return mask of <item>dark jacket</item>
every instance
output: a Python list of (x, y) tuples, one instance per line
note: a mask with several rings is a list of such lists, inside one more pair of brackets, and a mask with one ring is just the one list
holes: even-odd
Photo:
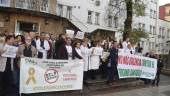
[[(68, 60), (69, 56), (68, 58), (68, 53), (65, 45), (63, 45), (59, 48), (58, 53), (58, 59), (67, 60)], [(72, 51), (73, 53), (73, 49), (72, 47)], [(73, 56), (73, 55), (72, 54), (72, 56)]]
[(72, 52), (73, 58), (74, 59), (78, 58), (79, 59), (83, 59), (77, 52), (75, 48), (73, 48), (73, 54)]
[(59, 39), (61, 40), (57, 40), (55, 43), (55, 48), (54, 59), (60, 59), (60, 53), (61, 55), (60, 51), (61, 49), (60, 48), (64, 46), (65, 42), (64, 43), (64, 39)]
[(118, 64), (117, 60), (118, 62), (118, 49), (114, 48), (113, 47), (110, 51), (110, 55), (109, 58), (111, 65), (111, 66), (116, 67), (117, 67), (117, 62)]

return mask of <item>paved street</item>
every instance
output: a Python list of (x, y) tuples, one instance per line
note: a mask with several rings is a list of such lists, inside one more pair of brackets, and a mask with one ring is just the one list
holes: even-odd
[(122, 91), (111, 93), (106, 93), (98, 95), (92, 95), (95, 96), (170, 96), (170, 77), (162, 75), (161, 78), (161, 82), (159, 87), (151, 87), (151, 86), (149, 87), (138, 89), (128, 91), (128, 90), (122, 92)]

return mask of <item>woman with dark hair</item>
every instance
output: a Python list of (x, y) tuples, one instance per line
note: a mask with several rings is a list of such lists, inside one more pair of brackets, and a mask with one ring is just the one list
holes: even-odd
[(65, 40), (66, 38), (64, 34), (59, 34), (58, 40), (56, 40), (55, 45), (55, 50), (54, 48), (55, 52), (54, 55), (54, 59), (59, 59), (60, 55), (59, 57), (59, 51), (60, 47), (61, 47), (65, 44)]
[(73, 50), (73, 59), (83, 59), (81, 49), (80, 50), (81, 43), (80, 42), (76, 42), (74, 45)]
[(70, 60), (73, 59), (73, 48), (71, 44), (72, 44), (72, 42), (71, 38), (67, 37), (65, 42), (61, 45), (60, 46), (57, 52), (58, 52), (58, 59), (66, 60)]
[(19, 46), (20, 45), (25, 44), (25, 40), (24, 36), (20, 35), (17, 35), (16, 38), (18, 41)]

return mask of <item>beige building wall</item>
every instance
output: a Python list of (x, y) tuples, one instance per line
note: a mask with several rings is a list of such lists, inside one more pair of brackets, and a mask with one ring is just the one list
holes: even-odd
[[(57, 36), (58, 34), (63, 33), (64, 33), (67, 28), (70, 29), (77, 30), (79, 29), (77, 29), (70, 23), (66, 20), (62, 19), (58, 19), (56, 20), (52, 18), (48, 18), (39, 16), (35, 16), (24, 14), (26, 15), (16, 14), (12, 14), (0, 13), (0, 33), (9, 32), (15, 32), (16, 28), (17, 21), (32, 23), (36, 23), (39, 27), (38, 28), (38, 32), (48, 32), (53, 34)], [(5, 18), (7, 16), (9, 16), (9, 21), (6, 21)], [(4, 24), (1, 24), (2, 23)]]

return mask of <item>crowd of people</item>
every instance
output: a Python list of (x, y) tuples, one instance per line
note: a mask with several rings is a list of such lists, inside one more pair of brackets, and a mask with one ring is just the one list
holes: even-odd
[[(96, 74), (102, 75), (101, 76), (101, 78), (106, 78), (107, 80), (107, 84), (109, 85), (113, 83), (114, 81), (119, 79), (118, 75), (117, 66), (118, 53), (123, 52), (127, 54), (133, 54), (142, 56), (146, 56), (152, 58), (158, 59), (158, 67), (157, 78), (159, 79), (160, 71), (162, 67), (162, 63), (160, 59), (159, 60), (159, 55), (153, 54), (153, 52), (150, 52), (144, 55), (143, 54), (142, 50), (144, 49), (143, 48), (139, 48), (134, 44), (129, 43), (129, 38), (127, 38), (123, 41), (117, 42), (118, 41), (108, 39), (104, 40), (96, 41), (92, 41), (88, 38), (84, 38), (83, 40), (76, 40), (71, 38), (64, 34), (60, 34), (57, 39), (56, 39), (54, 35), (49, 33), (41, 32), (40, 35), (36, 35), (35, 32), (25, 32), (24, 35), (20, 35), (16, 36), (15, 37), (13, 33), (3, 34), (5, 35), (0, 35), (0, 96), (19, 96), (19, 81), (20, 63), (20, 59), (24, 57), (28, 57), (44, 59), (68, 60), (77, 59), (82, 59), (84, 62), (84, 84), (87, 84), (86, 80), (91, 79), (96, 79)], [(18, 49), (17, 53), (15, 58), (5, 57), (1, 55), (6, 51), (4, 48), (5, 45), (8, 45), (17, 47)], [(143, 79), (145, 82), (145, 84), (150, 84), (152, 80)], [(156, 83), (157, 85), (159, 84), (159, 80), (158, 79)], [(151, 83), (153, 84), (156, 82), (154, 81)], [(16, 93), (18, 95), (13, 95)]]

